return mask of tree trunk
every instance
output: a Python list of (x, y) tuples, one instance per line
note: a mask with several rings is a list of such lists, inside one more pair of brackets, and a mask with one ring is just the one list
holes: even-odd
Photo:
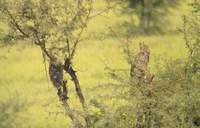
[(87, 105), (86, 105), (84, 96), (81, 89), (79, 81), (77, 77), (76, 72), (71, 65), (71, 63), (69, 59), (66, 59), (64, 65), (64, 67), (63, 67), (67, 74), (68, 73), (72, 79), (73, 82), (75, 86), (76, 93), (78, 96), (81, 103), (83, 109), (85, 113), (85, 117), (84, 117), (87, 127), (90, 123), (90, 121), (88, 116), (88, 112)]
[(50, 59), (49, 68), (49, 73), (50, 79), (52, 83), (57, 90), (57, 94), (59, 98), (59, 99), (63, 106), (65, 111), (65, 114), (69, 116), (69, 117), (72, 121), (73, 123), (76, 127), (77, 128), (82, 128), (82, 124), (77, 118), (74, 112), (71, 111), (69, 106), (67, 102), (68, 98), (67, 96), (68, 92), (66, 84), (67, 84), (67, 81), (64, 81), (63, 78), (63, 69), (61, 64), (57, 64), (55, 61), (51, 60)]
[(69, 59), (66, 59), (64, 65), (64, 70), (67, 71), (65, 72), (69, 74), (72, 79), (72, 80), (74, 83), (76, 92), (83, 107), (85, 107), (85, 99), (83, 95), (82, 91), (80, 87), (79, 81), (76, 75), (76, 72), (71, 65), (71, 61), (70, 63)]
[(140, 17), (140, 22), (139, 26), (143, 31), (144, 33), (148, 33), (149, 29), (150, 29), (151, 17), (152, 5), (152, 1), (150, 0), (141, 0), (141, 4)]
[(140, 22), (139, 26), (143, 31), (145, 27), (145, 18), (146, 20), (145, 14), (146, 6), (145, 5), (145, 1), (143, 0), (141, 0), (141, 8), (140, 13), (141, 11), (140, 18)]

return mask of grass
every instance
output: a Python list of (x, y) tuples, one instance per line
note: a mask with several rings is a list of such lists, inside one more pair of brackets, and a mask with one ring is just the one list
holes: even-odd
[[(27, 109), (19, 113), (21, 119), (25, 118), (26, 122), (22, 124), (26, 128), (63, 128), (70, 125), (70, 121), (63, 116), (61, 106), (56, 95), (56, 92), (46, 75), (42, 57), (39, 48), (21, 43), (9, 48), (1, 48), (0, 51), (0, 102), (16, 93), (20, 96), (20, 100), (24, 100), (28, 105)], [(105, 83), (111, 80), (105, 75), (106, 71), (104, 70), (105, 66), (116, 68), (129, 70), (129, 66), (126, 62), (121, 47), (121, 42), (111, 37), (107, 37), (103, 40), (100, 40), (93, 38), (82, 43), (79, 47), (74, 61), (74, 65), (80, 79), (81, 85), (87, 101), (96, 98), (100, 95), (104, 95), (111, 91), (108, 89), (99, 89), (94, 91), (93, 89), (101, 83)], [(185, 58), (187, 54), (183, 39), (181, 34), (169, 34), (165, 35), (158, 35), (147, 37), (139, 37), (133, 38), (133, 42), (132, 46), (134, 50), (138, 48), (138, 43), (143, 41), (150, 46), (151, 52), (150, 68), (152, 72), (156, 74), (158, 65), (164, 65), (163, 59), (172, 59)], [(104, 16), (101, 16), (90, 22), (88, 29), (88, 33), (91, 34), (95, 32), (99, 35), (108, 32), (106, 25), (111, 25), (121, 21), (127, 18), (126, 16), (120, 18), (112, 13), (109, 13)], [(79, 110), (80, 106), (77, 98), (74, 93), (74, 87), (70, 81), (69, 90), (70, 103)], [(112, 109), (112, 101), (110, 100), (105, 101), (101, 100)], [(178, 19), (174, 21), (180, 26), (180, 18), (179, 14), (174, 14)], [(100, 9), (103, 5), (99, 5)]]
[[(56, 92), (46, 76), (40, 50), (38, 48), (31, 46), (25, 46), (23, 44), (12, 47), (8, 53), (7, 48), (1, 49), (0, 53), (1, 57), (3, 54), (7, 59), (1, 59), (0, 67), (1, 65), (2, 69), (0, 72), (0, 95), (2, 100), (4, 97), (8, 97), (14, 93), (17, 92), (23, 100), (30, 104), (28, 108), (25, 112), (20, 113), (21, 116), (28, 118), (28, 122), (26, 122), (26, 126), (41, 128), (47, 127), (63, 127), (69, 124), (65, 124), (68, 123), (62, 114), (57, 115), (56, 117), (56, 113), (62, 111), (62, 108), (59, 104)], [(120, 43), (115, 41), (114, 39), (107, 39), (103, 41), (93, 40), (87, 41), (85, 44), (80, 46), (75, 59), (74, 64), (78, 73), (83, 91), (88, 101), (94, 96), (105, 95), (110, 90), (98, 89), (94, 92), (92, 89), (102, 83), (110, 82), (105, 73), (107, 72), (103, 69), (107, 66), (114, 68), (125, 69), (129, 70), (129, 66), (124, 59), (123, 54), (120, 48)], [(151, 51), (151, 61), (150, 66), (153, 72), (156, 72), (156, 64), (163, 61), (159, 58), (165, 58), (171, 59), (182, 58), (186, 57), (186, 52), (182, 38), (179, 36), (165, 35), (167, 36), (143, 37), (134, 39), (134, 42), (144, 41), (149, 44)], [(71, 83), (69, 88), (70, 102), (74, 106), (79, 106), (77, 98), (74, 94), (74, 88)], [(112, 101), (107, 100), (104, 104), (112, 105)], [(134, 47), (137, 48), (138, 47), (137, 43), (134, 43)]]

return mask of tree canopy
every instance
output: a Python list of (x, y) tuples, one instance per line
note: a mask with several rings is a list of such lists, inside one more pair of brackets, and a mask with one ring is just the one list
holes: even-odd
[(167, 15), (170, 9), (171, 9), (177, 6), (181, 1), (179, 0), (129, 0), (129, 7), (133, 9), (136, 13), (138, 16), (140, 21), (139, 22), (139, 28), (146, 33), (149, 31), (153, 30), (153, 29), (157, 31), (161, 31), (162, 30), (162, 26), (167, 20)]
[(79, 0), (75, 1), (71, 0), (59, 0), (55, 1), (49, 0), (15, 0), (17, 1), (9, 0), (0, 0), (1, 8), (0, 8), (4, 15), (10, 27), (9, 32), (6, 39), (8, 40), (25, 39), (27, 38), (33, 41), (37, 45), (38, 45), (45, 51), (47, 56), (54, 56), (58, 58), (67, 57), (69, 58), (73, 56), (78, 43), (81, 39), (81, 34), (83, 33), (84, 29), (87, 25), (87, 21), (92, 8), (92, 1), (88, 0)]

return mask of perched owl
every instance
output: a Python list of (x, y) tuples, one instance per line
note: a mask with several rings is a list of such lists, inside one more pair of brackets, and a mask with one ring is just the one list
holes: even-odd
[(139, 52), (135, 57), (133, 63), (131, 65), (131, 69), (130, 73), (131, 77), (135, 77), (139, 79), (140, 80), (145, 81), (146, 78), (147, 80), (147, 73), (148, 75), (147, 70), (149, 69), (147, 69), (149, 61), (150, 51), (149, 47), (143, 43), (141, 43), (139, 44), (140, 48)]

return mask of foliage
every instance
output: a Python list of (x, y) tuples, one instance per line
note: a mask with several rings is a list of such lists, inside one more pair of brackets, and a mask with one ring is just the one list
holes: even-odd
[(200, 2), (195, 0), (192, 1), (194, 2), (190, 5), (193, 7), (192, 11), (189, 16), (184, 17), (184, 27), (183, 29), (184, 37), (186, 44), (187, 49), (188, 47), (189, 52), (190, 60), (192, 64), (192, 66), (191, 67), (194, 73), (199, 72), (200, 68), (200, 56), (199, 58), (200, 52), (200, 39), (199, 35), (200, 29)]
[[(199, 50), (199, 22), (200, 24), (199, 15), (199, 8), (200, 3), (194, 0), (192, 5), (194, 9), (188, 17), (184, 18), (184, 34), (186, 45), (188, 49), (189, 53), (187, 60), (180, 60), (178, 59), (173, 61), (171, 60), (166, 61), (165, 64), (164, 70), (161, 70), (157, 73), (155, 81), (153, 81), (152, 86), (154, 87), (150, 87), (145, 83), (141, 83), (140, 80), (132, 78), (120, 77), (124, 75), (118, 72), (111, 72), (113, 78), (118, 81), (120, 86), (115, 86), (115, 88), (120, 89), (123, 93), (123, 89), (125, 85), (127, 91), (118, 96), (129, 103), (118, 108), (109, 119), (107, 126), (111, 128), (120, 128), (124, 127), (129, 128), (135, 127), (136, 128), (175, 128), (179, 127), (186, 128), (195, 128), (200, 126), (200, 96), (199, 79), (200, 75), (199, 64)], [(127, 50), (124, 54), (128, 54)]]
[[(15, 1), (9, 0), (1, 0), (1, 9), (10, 27), (9, 35), (7, 36), (8, 40), (12, 40), (9, 38), (17, 39), (21, 39), (28, 38), (38, 45), (45, 45), (46, 49), (53, 55), (59, 58), (60, 57), (66, 56), (68, 57), (74, 55), (74, 49), (79, 41), (83, 30), (81, 29), (87, 26), (86, 22), (88, 18), (91, 8), (91, 1), (83, 0), (85, 1), (79, 0), (75, 1), (67, 0), (69, 1), (61, 0), (56, 1), (46, 0), (19, 0)], [(42, 42), (44, 44), (39, 44)]]
[(70, 117), (76, 126), (76, 124), (80, 125), (82, 123), (77, 123), (76, 117), (73, 112), (72, 113), (67, 102), (68, 97), (67, 94), (68, 91), (66, 85), (67, 81), (63, 80), (63, 70), (70, 75), (74, 84), (76, 88), (76, 91), (84, 110), (86, 111), (86, 107), (84, 99), (79, 83), (78, 79), (72, 66), (72, 59), (75, 53), (77, 46), (82, 39), (81, 37), (87, 25), (92, 8), (92, 0), (79, 0), (75, 1), (69, 0), (68, 1), (64, 0), (53, 1), (49, 0), (19, 0), (15, 1), (9, 0), (1, 0), (0, 2), (1, 6), (0, 10), (3, 14), (10, 27), (10, 31), (8, 36), (6, 36), (6, 42), (18, 39), (19, 40), (30, 39), (35, 45), (39, 46), (42, 52), (45, 62), (47, 57), (49, 61), (49, 76), (55, 88), (56, 86), (58, 96), (64, 107), (69, 117)]
[(129, 7), (133, 9), (133, 12), (135, 12), (139, 19), (139, 24), (138, 29), (140, 33), (146, 33), (148, 34), (154, 32), (163, 32), (164, 30), (165, 29), (161, 26), (163, 25), (170, 20), (168, 20), (168, 14), (170, 11), (170, 9), (172, 9), (176, 7), (182, 1), (178, 0), (164, 0), (166, 1), (160, 0), (129, 0)]
[[(180, 60), (173, 61), (169, 60), (166, 64), (165, 70), (161, 71), (157, 74), (155, 82), (153, 82), (153, 89), (149, 88), (147, 84), (143, 83), (138, 85), (137, 81), (136, 79), (126, 80), (128, 78), (123, 78), (125, 80), (119, 86), (115, 86), (115, 88), (120, 89), (124, 88), (125, 85), (128, 90), (124, 93), (118, 97), (118, 100), (120, 96), (123, 100), (127, 100), (128, 104), (122, 106), (117, 109), (109, 119), (108, 124), (109, 128), (121, 128), (123, 127), (130, 128), (134, 127), (139, 128), (174, 128), (181, 127), (186, 128), (190, 127), (191, 128), (197, 128), (200, 124), (200, 107), (199, 109), (200, 103), (199, 96), (200, 88), (198, 87), (199, 83), (199, 73), (195, 73), (190, 69), (188, 69), (188, 64), (191, 62), (187, 62)], [(128, 84), (123, 83), (126, 81), (129, 81)], [(114, 122), (118, 122), (117, 124)]]

